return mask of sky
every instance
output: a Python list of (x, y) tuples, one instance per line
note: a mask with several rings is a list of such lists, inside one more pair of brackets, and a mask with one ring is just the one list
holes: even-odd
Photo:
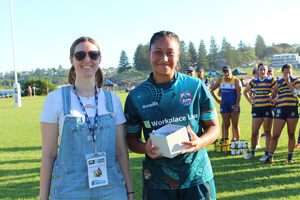
[(236, 47), (241, 40), (248, 45), (254, 46), (258, 34), (262, 36), (267, 45), (282, 43), (299, 44), (300, 30), (299, 16), (300, 0), (294, 0), (187, 0), (183, 1), (177, 0), (168, 1), (162, 0), (153, 0), (149, 1), (141, 0), (59, 0), (12, 0), (16, 61), (14, 63), (11, 21), (10, 0), (0, 0), (0, 72), (6, 72), (13, 71), (15, 65), (18, 72), (35, 70), (37, 68), (57, 68), (60, 64), (63, 68), (70, 69), (69, 52), (71, 44), (78, 38), (82, 36), (88, 36), (96, 40), (100, 47), (102, 55), (101, 68), (118, 67), (121, 50), (127, 53), (130, 62), (133, 62), (133, 55), (139, 43), (147, 44), (155, 32), (165, 30), (175, 32), (187, 45), (191, 40), (195, 45), (197, 50), (200, 43), (203, 38), (208, 52), (211, 37), (215, 37), (217, 45), (221, 46), (223, 38)]

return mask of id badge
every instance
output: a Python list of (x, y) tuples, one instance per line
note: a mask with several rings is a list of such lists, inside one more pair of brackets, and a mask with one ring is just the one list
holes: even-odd
[(104, 153), (98, 153), (96, 154), (90, 154), (86, 155), (87, 162), (88, 178), (89, 188), (92, 188), (101, 186), (108, 185), (107, 169), (106, 158), (106, 154)]

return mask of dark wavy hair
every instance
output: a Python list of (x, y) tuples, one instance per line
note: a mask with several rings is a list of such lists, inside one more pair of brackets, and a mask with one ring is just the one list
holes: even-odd
[(288, 64), (284, 64), (282, 67), (281, 71), (283, 72), (285, 68), (286, 69), (293, 69), (293, 66), (291, 64), (287, 63)]
[[(75, 40), (71, 46), (70, 51), (70, 57), (73, 57), (75, 52), (75, 47), (80, 43), (85, 42), (89, 42), (96, 46), (101, 54), (100, 48), (96, 41), (89, 37), (82, 36), (76, 40)], [(104, 77), (103, 72), (100, 67), (99, 65), (98, 68), (98, 69), (95, 75), (95, 80), (98, 88), (100, 88), (103, 86), (104, 82)], [(76, 73), (75, 68), (73, 65), (69, 71), (68, 78), (69, 83), (71, 84), (75, 83), (76, 77)]]

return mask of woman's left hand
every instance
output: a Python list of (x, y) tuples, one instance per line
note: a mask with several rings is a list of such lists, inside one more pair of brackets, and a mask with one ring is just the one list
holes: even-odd
[(191, 128), (190, 124), (189, 126), (188, 124), (187, 129), (191, 137), (191, 141), (185, 141), (181, 143), (185, 145), (190, 145), (190, 148), (188, 149), (184, 149), (186, 150), (181, 151), (181, 154), (192, 153), (197, 152), (200, 148), (200, 138), (195, 134)]
[(233, 113), (238, 113), (239, 107), (240, 106), (235, 106), (233, 110)]

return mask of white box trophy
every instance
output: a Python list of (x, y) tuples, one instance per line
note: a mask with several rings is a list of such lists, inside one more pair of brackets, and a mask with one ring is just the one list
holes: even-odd
[(150, 133), (150, 137), (152, 141), (153, 146), (157, 146), (160, 148), (154, 151), (156, 153), (162, 153), (162, 156), (170, 158), (172, 158), (178, 155), (179, 155), (182, 150), (190, 148), (190, 146), (181, 144), (181, 142), (186, 141), (190, 141), (188, 135), (187, 128), (184, 126), (168, 124), (158, 129), (154, 132)]

